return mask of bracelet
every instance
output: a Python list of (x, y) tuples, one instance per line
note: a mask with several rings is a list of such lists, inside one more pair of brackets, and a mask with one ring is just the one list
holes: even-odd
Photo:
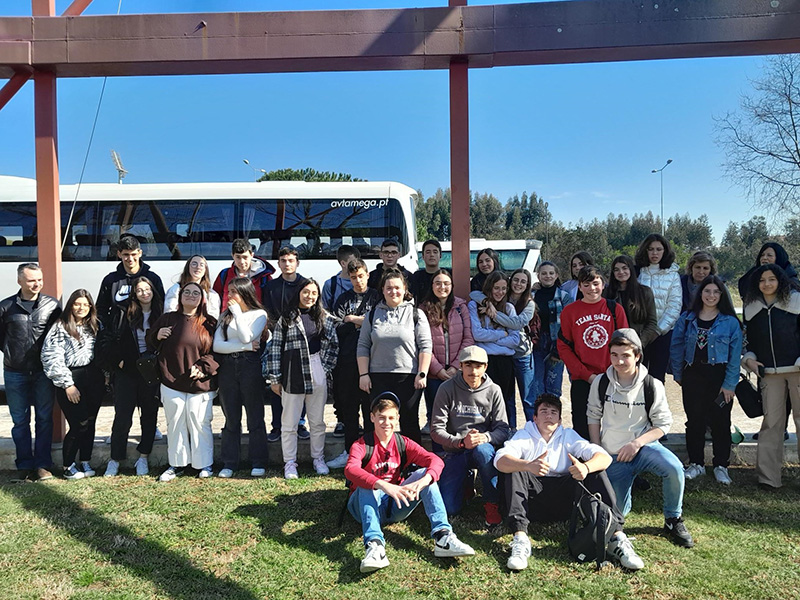
[(359, 375), (360, 379), (362, 377), (369, 376), (369, 374), (367, 373), (363, 374), (361, 374)]

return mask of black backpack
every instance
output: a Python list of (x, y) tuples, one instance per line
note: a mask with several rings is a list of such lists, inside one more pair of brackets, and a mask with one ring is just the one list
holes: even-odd
[[(405, 438), (399, 432), (394, 432), (393, 436), (400, 456), (400, 461), (399, 468), (401, 472), (405, 470), (407, 466), (407, 454)], [(365, 433), (363, 437), (366, 449), (365, 454), (362, 460), (362, 468), (366, 467), (373, 456), (376, 444), (375, 442), (374, 431)], [(345, 478), (345, 486), (348, 490), (348, 494), (340, 513), (338, 524), (340, 528), (343, 522), (344, 516), (347, 511), (347, 506), (349, 501), (351, 482)]]
[(592, 494), (582, 483), (578, 482), (582, 490), (579, 498), (575, 501), (569, 525), (568, 546), (570, 554), (579, 562), (583, 563), (595, 561), (598, 570), (606, 560), (606, 550), (613, 535), (623, 527), (609, 506), (603, 502), (599, 494)]

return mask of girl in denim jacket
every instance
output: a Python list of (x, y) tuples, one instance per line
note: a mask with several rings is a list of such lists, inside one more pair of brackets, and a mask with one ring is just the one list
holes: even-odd
[(685, 470), (686, 480), (705, 474), (704, 457), (705, 432), (708, 425), (712, 433), (714, 476), (720, 484), (729, 485), (731, 481), (727, 470), (730, 454), (731, 410), (735, 387), (739, 378), (739, 366), (742, 350), (742, 332), (728, 293), (722, 280), (714, 274), (704, 279), (698, 288), (690, 310), (678, 319), (673, 332), (670, 355), (674, 380), (682, 386), (683, 404), (687, 418), (686, 441), (689, 463)]

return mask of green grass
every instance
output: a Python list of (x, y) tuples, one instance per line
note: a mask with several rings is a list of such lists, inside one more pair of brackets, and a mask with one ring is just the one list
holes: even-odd
[(406, 522), (385, 528), (390, 567), (365, 577), (357, 570), (363, 554), (359, 527), (348, 515), (342, 528), (336, 525), (345, 494), (340, 479), (319, 476), (285, 483), (274, 471), (267, 480), (182, 478), (163, 485), (153, 479), (125, 476), (111, 480), (100, 478), (71, 482), (59, 480), (34, 484), (9, 484), (9, 474), (0, 474), (0, 597), (5, 598), (153, 599), (362, 598), (498, 599), (503, 598), (738, 598), (800, 598), (800, 469), (789, 469), (782, 490), (772, 494), (757, 489), (753, 469), (731, 469), (735, 484), (726, 490), (709, 478), (688, 482), (684, 515), (697, 544), (693, 550), (678, 548), (661, 535), (660, 486), (656, 483), (651, 491), (637, 494), (626, 528), (647, 567), (635, 575), (612, 567), (596, 572), (592, 566), (573, 563), (566, 549), (566, 524), (532, 526), (533, 554), (528, 571), (514, 574), (505, 571), (509, 535), (491, 536), (483, 531), (481, 506), (474, 502), (453, 522), (458, 535), (476, 548), (477, 556), (462, 560), (433, 558), (428, 522), (421, 508)]

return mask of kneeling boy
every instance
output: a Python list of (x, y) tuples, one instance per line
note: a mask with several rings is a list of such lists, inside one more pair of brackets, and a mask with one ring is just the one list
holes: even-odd
[(543, 522), (563, 521), (569, 519), (574, 502), (580, 495), (579, 480), (593, 493), (599, 494), (603, 500), (612, 510), (620, 527), (609, 542), (608, 553), (624, 567), (633, 570), (641, 569), (644, 564), (621, 529), (624, 518), (617, 507), (614, 492), (604, 471), (612, 462), (610, 455), (598, 445), (589, 443), (574, 431), (561, 425), (561, 401), (556, 395), (542, 394), (536, 401), (533, 419), (497, 452), (494, 462), (500, 474), (500, 483), (508, 513), (509, 528), (514, 534), (507, 566), (511, 570), (524, 570), (532, 550), (527, 530), (530, 521)]
[[(356, 520), (362, 524), (366, 556), (361, 562), (360, 569), (362, 573), (368, 573), (388, 566), (382, 524), (404, 521), (421, 501), (431, 524), (431, 534), (434, 540), (434, 555), (438, 557), (453, 557), (473, 555), (475, 550), (457, 538), (450, 525), (437, 483), (443, 468), (442, 460), (413, 441), (395, 432), (399, 425), (399, 400), (392, 392), (384, 392), (374, 399), (371, 406), (370, 419), (374, 426), (374, 434), (367, 434), (352, 445), (345, 471), (346, 478), (351, 482), (351, 493), (347, 508)], [(422, 467), (403, 480), (403, 468), (411, 464)]]

